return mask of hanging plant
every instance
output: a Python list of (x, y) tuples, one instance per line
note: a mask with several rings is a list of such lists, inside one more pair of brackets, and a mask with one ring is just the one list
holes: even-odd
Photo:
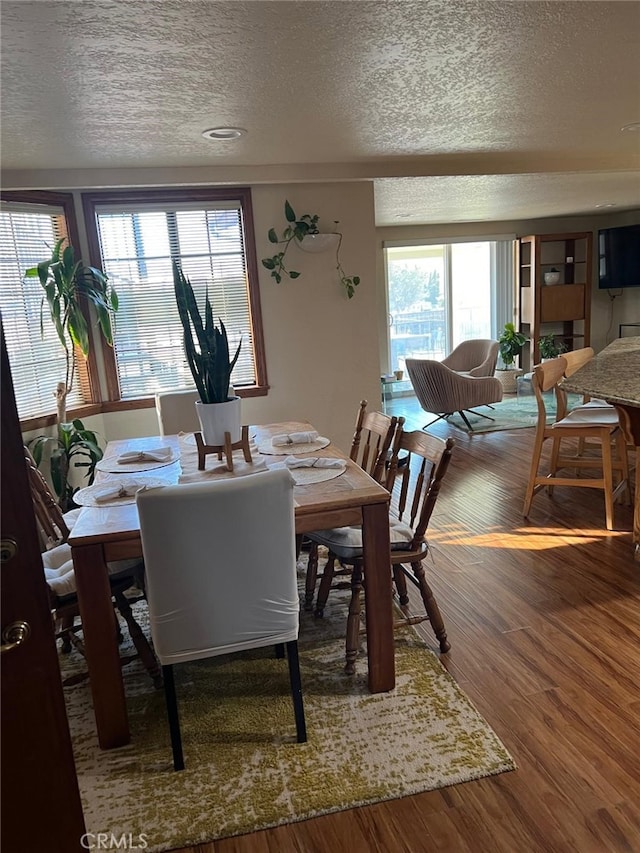
[[(320, 233), (318, 228), (319, 216), (315, 214), (304, 214), (299, 219), (287, 199), (284, 206), (285, 217), (288, 224), (280, 237), (274, 227), (269, 229), (268, 236), (270, 243), (278, 245), (282, 247), (280, 251), (270, 257), (261, 259), (263, 266), (270, 271), (270, 275), (279, 284), (285, 275), (294, 280), (300, 276), (299, 272), (287, 268), (285, 264), (285, 258), (292, 242), (296, 242), (300, 246), (307, 235), (316, 235)], [(340, 249), (342, 241), (342, 234), (334, 229), (338, 239), (336, 246), (336, 267), (340, 281), (346, 292), (348, 299), (352, 298), (360, 281), (360, 276), (347, 276), (340, 261)], [(334, 226), (338, 225), (339, 221), (334, 221)]]

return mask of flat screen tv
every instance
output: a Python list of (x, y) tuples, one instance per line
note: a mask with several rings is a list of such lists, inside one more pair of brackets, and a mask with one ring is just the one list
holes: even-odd
[(633, 287), (640, 287), (640, 224), (603, 229), (598, 232), (599, 278), (599, 288), (615, 289)]

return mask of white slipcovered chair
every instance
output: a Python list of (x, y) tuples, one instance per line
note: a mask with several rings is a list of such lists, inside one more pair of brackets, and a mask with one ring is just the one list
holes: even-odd
[(491, 420), (490, 416), (473, 410), (478, 406), (486, 406), (502, 400), (503, 389), (499, 380), (493, 377), (475, 377), (463, 375), (454, 371), (441, 362), (423, 359), (413, 359), (407, 358), (406, 365), (410, 380), (421, 407), (427, 412), (438, 416), (426, 424), (424, 428), (441, 419), (446, 418), (455, 412), (459, 413), (469, 430), (474, 431), (464, 411), (472, 411), (476, 414)]
[(286, 645), (298, 743), (307, 741), (298, 658), (299, 597), (297, 588), (293, 488), (293, 480), (288, 470), (280, 469), (233, 479), (165, 487), (141, 492), (136, 496), (145, 564), (151, 633), (157, 655), (162, 665), (175, 771), (183, 769), (184, 764), (173, 670), (174, 664), (272, 645), (281, 658)]
[(462, 374), (475, 377), (494, 377), (499, 349), (498, 341), (487, 339), (470, 339), (462, 342), (445, 358), (440, 362), (452, 370)]
[(201, 429), (196, 412), (195, 404), (199, 399), (198, 390), (180, 390), (156, 393), (155, 398), (159, 427), (161, 436), (177, 434), (181, 432), (194, 433)]

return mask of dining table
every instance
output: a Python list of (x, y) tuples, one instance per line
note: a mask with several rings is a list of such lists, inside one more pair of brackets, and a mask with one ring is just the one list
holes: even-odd
[[(107, 562), (143, 557), (136, 500), (124, 498), (102, 503), (87, 498), (68, 539), (72, 552), (87, 664), (99, 745), (104, 750), (126, 745), (130, 740), (124, 685), (116, 635), (113, 629), (113, 608)], [(317, 530), (352, 525), (362, 525), (364, 559), (367, 566), (367, 605), (365, 613), (367, 638), (368, 684), (371, 693), (390, 691), (395, 685), (395, 673), (388, 512), (390, 493), (326, 439), (303, 456), (327, 457), (344, 461), (343, 468), (317, 477), (299, 476), (294, 487), (295, 525), (297, 535)], [(99, 486), (103, 494), (122, 479), (123, 472), (136, 467), (135, 480), (150, 487), (244, 475), (283, 463), (282, 449), (271, 440), (314, 430), (310, 423), (291, 421), (250, 427), (251, 463), (240, 454), (231, 474), (223, 459), (208, 455), (204, 471), (198, 471), (197, 449), (193, 434), (142, 437), (109, 441), (98, 467), (94, 489)], [(120, 463), (126, 457), (143, 459), (146, 451), (161, 449), (167, 458), (132, 466)]]
[(589, 397), (602, 399), (615, 406), (619, 416), (620, 425), (628, 444), (635, 447), (635, 480), (633, 530), (632, 539), (635, 559), (640, 561), (640, 349), (640, 336), (630, 336), (616, 339), (568, 378), (562, 380), (562, 388), (568, 391)]

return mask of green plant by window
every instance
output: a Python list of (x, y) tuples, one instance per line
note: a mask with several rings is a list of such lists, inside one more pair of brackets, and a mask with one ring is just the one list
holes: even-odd
[(62, 245), (67, 239), (63, 237), (56, 242), (50, 257), (25, 271), (25, 277), (38, 277), (44, 293), (41, 305), (40, 319), (41, 331), (44, 327), (44, 303), (48, 305), (50, 317), (66, 356), (66, 374), (64, 382), (59, 382), (55, 394), (57, 402), (58, 422), (63, 423), (66, 419), (66, 397), (72, 387), (77, 363), (77, 347), (85, 357), (89, 354), (89, 330), (83, 311), (83, 299), (94, 305), (102, 335), (109, 345), (113, 344), (111, 317), (118, 309), (118, 298), (114, 289), (108, 286), (108, 278), (101, 270), (84, 264), (81, 260), (76, 261), (74, 247), (68, 244), (63, 250)]
[(242, 340), (238, 345), (234, 357), (230, 359), (226, 329), (223, 322), (219, 319), (220, 329), (215, 326), (212, 307), (207, 293), (205, 301), (204, 324), (202, 319), (190, 281), (186, 277), (178, 263), (174, 259), (173, 266), (174, 287), (178, 311), (183, 328), (185, 354), (202, 403), (222, 403), (227, 401), (231, 374), (239, 356)]
[[(287, 224), (280, 238), (275, 228), (269, 228), (268, 237), (270, 243), (282, 246), (281, 250), (272, 256), (262, 259), (263, 266), (270, 271), (270, 275), (279, 284), (284, 276), (288, 276), (293, 279), (299, 278), (300, 273), (285, 266), (285, 258), (292, 241), (301, 243), (307, 235), (320, 233), (318, 228), (319, 216), (315, 214), (305, 214), (298, 218), (290, 203), (286, 199), (284, 209)], [(342, 241), (342, 233), (334, 230), (339, 237), (336, 249), (336, 268), (342, 285), (345, 289), (348, 299), (352, 298), (360, 281), (360, 276), (347, 276), (342, 266), (339, 254)], [(339, 221), (334, 221), (334, 226), (338, 225)]]
[(88, 479), (88, 485), (93, 484), (96, 464), (104, 455), (98, 444), (96, 434), (85, 428), (82, 420), (76, 419), (71, 422), (58, 424), (57, 437), (40, 435), (28, 442), (36, 463), (40, 468), (45, 447), (51, 446), (49, 460), (51, 480), (62, 510), (66, 511), (74, 507), (73, 496), (78, 487), (72, 487), (69, 482), (69, 471), (71, 467), (87, 469), (85, 475)]
[(500, 356), (506, 368), (510, 368), (513, 365), (515, 358), (521, 354), (523, 347), (527, 340), (526, 336), (516, 330), (512, 321), (505, 324), (504, 329), (498, 340)]
[(567, 346), (563, 340), (557, 340), (553, 334), (549, 334), (540, 338), (538, 342), (540, 354), (540, 357), (544, 359), (552, 359), (557, 357), (568, 350)]

